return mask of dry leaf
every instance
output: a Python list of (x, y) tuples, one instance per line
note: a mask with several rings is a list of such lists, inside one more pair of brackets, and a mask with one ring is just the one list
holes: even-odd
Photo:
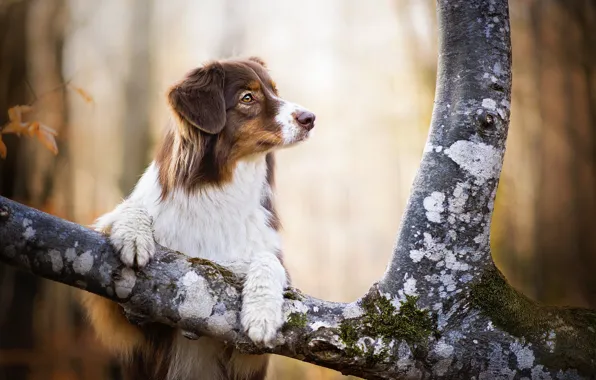
[(32, 121), (27, 127), (25, 134), (29, 137), (33, 137), (37, 135), (37, 133), (40, 129), (40, 123), (36, 121)]
[(23, 133), (27, 132), (28, 125), (24, 123), (10, 122), (10, 123), (4, 126), (1, 132), (3, 134), (13, 133), (19, 136)]
[(57, 131), (45, 125), (41, 124), (40, 125), (40, 129), (44, 130), (46, 132), (51, 134), (55, 136), (57, 136)]
[(35, 132), (38, 139), (46, 148), (56, 155), (58, 154), (58, 148), (54, 136), (49, 130), (54, 131), (49, 128), (41, 126), (37, 122), (37, 128)]
[(8, 109), (9, 122), (2, 130), (2, 134), (13, 133), (19, 136), (23, 133), (32, 136), (28, 131), (29, 123), (23, 122), (22, 117), (25, 113), (33, 111), (33, 107), (25, 105), (18, 105)]
[(0, 157), (3, 159), (5, 159), (7, 154), (7, 148), (5, 144), (3, 143), (1, 135), (0, 136)]
[(82, 97), (85, 102), (90, 103), (94, 103), (94, 101), (93, 97), (81, 88), (74, 86), (70, 85), (71, 88)]
[(11, 122), (22, 123), (22, 115), (33, 110), (33, 107), (26, 105), (19, 105), (9, 108), (8, 113), (9, 119)]
[[(22, 118), (23, 114), (33, 111), (33, 107), (25, 105), (23, 106), (15, 106), (8, 109), (9, 123), (4, 126), (0, 131), (0, 137), (3, 134), (13, 133), (19, 136), (23, 134), (29, 137), (35, 137), (49, 150), (54, 154), (58, 154), (58, 148), (55, 139), (57, 132), (53, 129), (37, 121), (29, 122), (23, 122)], [(6, 147), (0, 138), (0, 157), (5, 158), (7, 153)]]

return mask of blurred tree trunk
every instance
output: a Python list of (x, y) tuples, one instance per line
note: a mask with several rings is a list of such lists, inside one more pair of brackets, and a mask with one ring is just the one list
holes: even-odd
[(120, 180), (120, 189), (125, 196), (130, 193), (143, 171), (150, 161), (148, 154), (150, 143), (150, 114), (149, 107), (151, 83), (150, 27), (151, 23), (151, 11), (153, 7), (153, 0), (133, 0), (131, 4), (130, 51), (128, 74), (125, 79), (124, 88), (126, 105), (122, 123), (123, 151), (122, 174)]
[(596, 279), (593, 274), (596, 269), (596, 236), (593, 232), (596, 225), (594, 220), (596, 191), (594, 181), (596, 170), (595, 146), (596, 130), (593, 99), (594, 87), (592, 73), (596, 67), (594, 32), (588, 21), (596, 22), (596, 3), (589, 0), (575, 0), (545, 3), (536, 1), (531, 5), (531, 16), (535, 40), (538, 45), (534, 50), (535, 82), (539, 96), (539, 113), (543, 123), (541, 137), (540, 151), (537, 157), (538, 166), (534, 246), (538, 268), (536, 286), (536, 296), (541, 300), (560, 303), (574, 302), (596, 307)]
[[(0, 4), (0, 42), (3, 54), (0, 64), (0, 124), (7, 122), (6, 112), (9, 107), (22, 104), (33, 104), (34, 110), (28, 120), (36, 120), (56, 130), (59, 153), (56, 157), (32, 138), (5, 136), (8, 150), (7, 159), (0, 162), (0, 194), (67, 219), (72, 219), (72, 182), (68, 163), (66, 95), (66, 84), (62, 74), (62, 56), (66, 17), (65, 0), (32, 0), (12, 1), (2, 0)], [(97, 367), (90, 370), (82, 350), (76, 352), (69, 348), (77, 345), (79, 317), (72, 301), (70, 288), (1, 266), (0, 271), (0, 366), (0, 379), (75, 379), (78, 371), (86, 379), (98, 378)], [(82, 359), (77, 366), (73, 366), (74, 357)], [(18, 300), (13, 296), (17, 290), (19, 295)]]
[[(4, 0), (0, 2), (0, 47), (2, 51), (2, 57), (0, 61), (0, 126), (8, 122), (7, 109), (17, 104), (26, 104), (30, 99), (26, 84), (28, 54), (26, 34), (26, 22), (31, 1), (22, 1), (18, 2)], [(0, 264), (0, 335), (0, 358), (5, 357), (8, 350), (23, 350), (32, 349), (34, 344), (33, 332), (31, 328), (33, 313), (33, 299), (40, 283), (44, 282), (36, 277), (18, 271)], [(6, 136), (4, 140), (7, 146), (8, 154), (6, 160), (0, 160), (0, 194), (15, 199), (26, 200), (26, 195), (17, 191), (18, 152), (23, 148), (23, 141), (13, 136)], [(0, 362), (0, 380), (16, 380), (25, 379), (28, 373), (28, 367), (20, 363), (3, 362)], [(16, 288), (19, 293), (19, 299), (15, 298)]]
[(514, 62), (514, 83), (512, 133), (508, 149), (500, 197), (507, 210), (496, 217), (504, 229), (496, 243), (504, 271), (527, 293), (546, 303), (567, 304), (596, 307), (596, 236), (593, 232), (596, 227), (596, 143), (596, 34), (593, 29), (596, 19), (596, 3), (592, 0), (570, 0), (546, 1), (535, 0), (526, 2), (512, 2), (512, 15)]

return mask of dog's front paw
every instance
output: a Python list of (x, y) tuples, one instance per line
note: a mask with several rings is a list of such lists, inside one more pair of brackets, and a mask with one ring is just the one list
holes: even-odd
[(249, 296), (244, 298), (241, 314), (241, 322), (244, 329), (251, 340), (257, 344), (262, 344), (269, 347), (272, 347), (278, 331), (283, 324), (283, 316), (282, 312), (283, 298), (280, 294), (280, 297), (263, 299), (260, 297), (253, 297)]
[(122, 217), (113, 222), (111, 227), (110, 240), (115, 249), (120, 252), (120, 258), (123, 263), (129, 267), (137, 266), (139, 268), (144, 267), (151, 259), (155, 253), (155, 243), (152, 228), (152, 219), (145, 209), (139, 208), (127, 208), (123, 213)]

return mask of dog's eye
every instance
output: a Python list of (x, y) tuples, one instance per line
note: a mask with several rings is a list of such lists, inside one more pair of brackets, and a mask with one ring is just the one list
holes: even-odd
[(253, 94), (247, 93), (241, 99), (242, 102), (245, 103), (249, 103), (253, 102), (254, 99), (252, 95)]

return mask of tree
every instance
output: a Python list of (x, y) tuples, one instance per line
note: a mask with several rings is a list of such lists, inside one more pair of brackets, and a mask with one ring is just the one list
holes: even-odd
[(154, 261), (138, 273), (123, 266), (103, 235), (3, 198), (0, 203), (0, 260), (53, 280), (84, 289), (121, 303), (130, 319), (136, 323), (159, 322), (181, 328), (189, 340), (203, 334), (214, 336), (251, 353), (273, 352), (369, 379), (398, 378), (588, 378), (596, 373), (596, 312), (587, 309), (550, 307), (537, 304), (510, 287), (492, 261), (489, 243), (490, 222), (504, 154), (510, 114), (511, 76), (511, 52), (508, 4), (506, 0), (438, 0), (439, 42), (439, 63), (435, 104), (428, 141), (398, 235), (392, 259), (383, 278), (355, 303), (335, 303), (314, 299), (295, 289), (287, 289), (284, 309), (286, 320), (275, 349), (258, 348), (246, 338), (238, 322), (241, 279), (218, 265), (202, 259), (191, 259), (160, 246)]

